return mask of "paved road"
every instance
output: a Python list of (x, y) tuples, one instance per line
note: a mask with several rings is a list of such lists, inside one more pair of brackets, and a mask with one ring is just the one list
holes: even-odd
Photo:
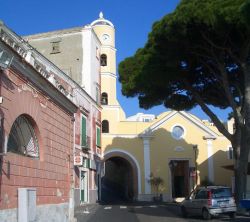
[[(85, 207), (77, 208), (75, 212), (76, 217), (78, 222), (168, 222), (197, 222), (204, 221), (199, 217), (193, 217), (185, 219), (181, 217), (178, 205), (172, 204), (163, 204), (143, 203), (125, 204), (119, 203), (121, 204), (114, 204), (92, 205)], [(229, 221), (244, 222), (250, 221), (250, 217), (245, 217), (237, 216), (236, 220), (232, 220), (226, 216), (222, 216), (211, 220), (211, 222)]]

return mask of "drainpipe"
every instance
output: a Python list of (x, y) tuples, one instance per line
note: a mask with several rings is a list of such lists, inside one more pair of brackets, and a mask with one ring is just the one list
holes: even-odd
[[(77, 221), (75, 217), (74, 219), (74, 208), (75, 202), (74, 197), (75, 185), (75, 181), (74, 164), (72, 170), (73, 170), (72, 175), (72, 184), (70, 181), (70, 186), (69, 203), (69, 222), (75, 222)], [(73, 128), (73, 158), (74, 160), (75, 154), (75, 119), (76, 117), (74, 112), (74, 117), (72, 118)], [(71, 136), (70, 138), (72, 138)]]

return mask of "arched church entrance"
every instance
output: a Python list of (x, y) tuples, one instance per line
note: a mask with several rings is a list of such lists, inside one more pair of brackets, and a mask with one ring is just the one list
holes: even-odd
[(113, 153), (106, 154), (104, 158), (105, 175), (101, 178), (101, 197), (102, 201), (108, 202), (131, 201), (137, 198), (138, 194), (138, 170), (136, 165), (131, 157), (130, 157), (124, 153), (118, 152), (111, 152)]

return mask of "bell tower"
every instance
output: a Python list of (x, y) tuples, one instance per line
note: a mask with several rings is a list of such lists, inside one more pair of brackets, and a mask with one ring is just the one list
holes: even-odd
[(108, 122), (108, 133), (113, 133), (117, 132), (116, 130), (118, 121), (125, 119), (125, 114), (120, 105), (117, 99), (116, 88), (116, 81), (117, 77), (116, 72), (116, 59), (115, 36), (115, 29), (113, 24), (109, 21), (105, 19), (102, 12), (99, 13), (99, 18), (91, 23), (92, 28), (101, 42), (100, 57), (100, 63), (101, 85), (101, 103), (103, 108), (102, 113), (102, 121)]

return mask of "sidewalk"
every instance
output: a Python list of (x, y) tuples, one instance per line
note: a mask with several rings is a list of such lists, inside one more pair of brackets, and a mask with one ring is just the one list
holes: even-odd
[(98, 208), (101, 205), (98, 203), (94, 203), (92, 204), (86, 204), (75, 207), (74, 212), (74, 217), (76, 218), (77, 222), (79, 221), (83, 221), (84, 218), (84, 221), (87, 221), (90, 215), (91, 215), (96, 212)]

